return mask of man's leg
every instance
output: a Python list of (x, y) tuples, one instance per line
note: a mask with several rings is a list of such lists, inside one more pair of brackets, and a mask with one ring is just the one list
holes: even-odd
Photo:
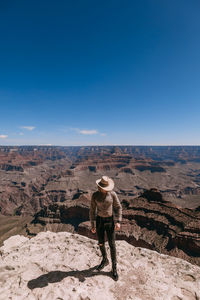
[(113, 278), (116, 280), (118, 280), (117, 267), (116, 249), (115, 238), (115, 227), (113, 219), (110, 223), (106, 224), (105, 229), (107, 234), (109, 246), (110, 247), (110, 251), (112, 263), (112, 270)]
[(103, 269), (104, 266), (108, 265), (109, 261), (108, 262), (107, 255), (105, 245), (105, 241), (104, 237), (105, 231), (103, 222), (101, 222), (99, 218), (97, 218), (96, 225), (96, 229), (98, 238), (98, 242), (99, 246), (102, 256), (103, 257), (101, 262), (100, 265), (98, 265), (96, 269), (99, 270)]

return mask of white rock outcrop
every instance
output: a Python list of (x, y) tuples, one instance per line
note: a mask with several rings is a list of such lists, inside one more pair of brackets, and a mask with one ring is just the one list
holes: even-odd
[[(99, 272), (94, 270), (95, 266), (100, 263), (101, 257), (97, 242), (81, 235), (64, 232), (55, 233), (49, 232), (41, 232), (36, 237), (29, 239), (22, 236), (13, 236), (4, 242), (4, 246), (0, 248), (0, 299), (5, 300), (9, 299), (14, 300), (22, 299), (31, 300), (98, 300), (137, 300), (141, 299), (148, 300), (176, 300), (181, 299), (195, 300), (200, 299), (200, 268), (180, 259), (160, 254), (154, 251), (141, 248), (136, 248), (124, 241), (116, 241), (119, 279), (117, 282), (112, 279), (111, 274), (111, 263)], [(108, 244), (106, 244), (109, 259), (110, 253)]]

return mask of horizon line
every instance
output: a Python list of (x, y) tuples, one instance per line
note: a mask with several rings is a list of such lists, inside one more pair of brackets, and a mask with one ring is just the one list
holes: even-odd
[(101, 146), (99, 147), (115, 146), (140, 147), (181, 147), (179, 146), (188, 147), (200, 147), (200, 145), (194, 144), (175, 144), (177, 145), (171, 144), (159, 144), (155, 145), (147, 144), (103, 144), (105, 145), (99, 144), (92, 144), (74, 145), (66, 145), (40, 144), (23, 144), (19, 145), (0, 145), (0, 147), (28, 147), (26, 146), (35, 147), (94, 147)]

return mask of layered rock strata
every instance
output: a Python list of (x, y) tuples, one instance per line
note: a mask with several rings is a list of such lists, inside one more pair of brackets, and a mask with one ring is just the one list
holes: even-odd
[(143, 191), (152, 187), (158, 188), (167, 199), (183, 206), (192, 208), (199, 206), (200, 182), (199, 165), (200, 147), (154, 147), (114, 146), (62, 147), (40, 146), (4, 147), (0, 146), (0, 213), (8, 216), (19, 215), (23, 216), (32, 215), (47, 205), (54, 202), (63, 202), (69, 199), (73, 199), (78, 190), (82, 190), (86, 192), (94, 189), (95, 180), (105, 174), (113, 178), (116, 184), (118, 194), (124, 199), (130, 200), (132, 196), (136, 197)]

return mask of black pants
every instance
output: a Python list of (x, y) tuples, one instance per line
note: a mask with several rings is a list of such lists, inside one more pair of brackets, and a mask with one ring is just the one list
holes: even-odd
[(115, 235), (115, 226), (113, 216), (104, 218), (97, 215), (96, 220), (96, 229), (98, 240), (99, 245), (103, 245), (103, 246), (105, 250), (105, 231), (107, 234), (108, 242), (109, 244), (111, 257), (112, 263), (116, 263), (116, 254)]

